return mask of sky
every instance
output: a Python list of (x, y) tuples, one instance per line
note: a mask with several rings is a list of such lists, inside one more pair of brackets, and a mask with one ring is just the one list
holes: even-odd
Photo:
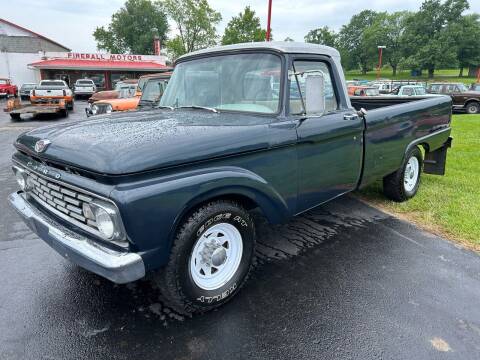
[[(108, 25), (112, 14), (122, 6), (125, 0), (0, 0), (0, 17), (43, 35), (70, 48), (75, 52), (97, 52), (96, 44), (92, 34), (96, 27)], [(344, 24), (348, 22), (351, 16), (367, 8), (376, 11), (418, 10), (423, 0), (273, 0), (272, 17), (272, 31), (274, 40), (283, 40), (288, 37), (298, 41), (304, 41), (304, 37), (309, 30), (324, 26), (337, 30)], [(242, 11), (248, 4), (257, 14), (261, 20), (262, 27), (266, 28), (268, 0), (209, 0), (210, 5), (222, 14), (223, 19), (217, 28), (218, 34), (223, 34), (223, 30), (230, 19)], [(480, 13), (480, 0), (470, 0), (470, 12)], [(172, 32), (175, 33), (175, 25), (171, 23)]]

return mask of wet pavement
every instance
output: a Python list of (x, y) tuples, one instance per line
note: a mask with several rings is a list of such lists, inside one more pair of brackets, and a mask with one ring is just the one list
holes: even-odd
[(7, 114), (0, 113), (0, 279), (0, 359), (343, 359), (480, 359), (480, 256), (383, 213), (349, 196), (335, 201), (279, 226), (269, 226), (257, 217), (259, 264), (247, 286), (227, 305), (211, 313), (190, 318), (180, 316), (161, 304), (158, 292), (148, 279), (125, 285), (116, 285), (70, 264), (32, 234), (7, 205), (6, 197), (17, 188), (10, 169), (10, 157), (13, 151), (12, 142), (22, 131), (45, 124), (85, 119), (82, 103), (77, 102), (76, 111), (67, 119), (27, 120), (11, 124)]

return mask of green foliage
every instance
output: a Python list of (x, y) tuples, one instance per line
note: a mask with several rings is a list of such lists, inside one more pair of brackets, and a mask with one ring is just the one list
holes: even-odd
[(103, 27), (97, 27), (93, 34), (99, 50), (105, 50), (114, 53), (154, 54), (153, 40), (157, 35), (162, 41), (166, 39), (166, 35), (168, 31), (168, 23), (166, 14), (159, 3), (153, 3), (149, 0), (127, 0), (122, 8), (112, 15), (110, 23), (106, 29)]
[(329, 46), (332, 47), (336, 47), (337, 43), (337, 39), (338, 35), (332, 30), (330, 30), (328, 26), (325, 26), (320, 28), (312, 30), (308, 32), (304, 39), (306, 43), (311, 43)]
[(211, 8), (207, 0), (166, 0), (162, 3), (168, 15), (176, 24), (179, 34), (173, 39), (167, 42), (167, 48), (171, 56), (175, 59), (182, 55), (196, 50), (215, 45), (217, 38), (215, 26), (222, 20), (220, 13)]
[(439, 0), (425, 0), (419, 11), (407, 19), (405, 26), (405, 55), (404, 66), (422, 68), (428, 70), (429, 77), (433, 77), (436, 68), (445, 67), (451, 67), (457, 64), (457, 49), (455, 39), (451, 30), (451, 25), (460, 19), (464, 10), (468, 9), (468, 2), (465, 0), (448, 0), (443, 3)]
[(266, 37), (266, 30), (261, 28), (260, 23), (260, 18), (255, 15), (255, 11), (251, 10), (250, 6), (246, 6), (243, 13), (239, 13), (239, 15), (232, 18), (225, 28), (225, 32), (221, 41), (223, 45), (250, 42), (255, 42), (264, 41)]
[(353, 16), (348, 24), (344, 25), (338, 35), (326, 27), (309, 31), (305, 38), (306, 42), (319, 43), (337, 47), (341, 54), (344, 67), (348, 70), (360, 69), (363, 74), (376, 67), (378, 56), (378, 46), (383, 44), (387, 48), (383, 51), (385, 63), (393, 69), (393, 77), (397, 73), (397, 69), (420, 69), (428, 71), (429, 77), (433, 77), (435, 69), (443, 67), (451, 68), (459, 64), (461, 77), (465, 66), (472, 68), (480, 64), (480, 16), (476, 14), (463, 15), (464, 11), (469, 8), (468, 0), (425, 0), (417, 12), (378, 13), (370, 10), (365, 10)]
[(362, 73), (366, 73), (369, 69), (373, 68), (377, 57), (377, 45), (372, 37), (369, 37), (365, 32), (383, 15), (374, 11), (368, 10), (365, 10), (353, 16), (348, 24), (342, 26), (338, 39), (339, 47), (344, 59), (344, 65), (348, 69), (359, 67)]

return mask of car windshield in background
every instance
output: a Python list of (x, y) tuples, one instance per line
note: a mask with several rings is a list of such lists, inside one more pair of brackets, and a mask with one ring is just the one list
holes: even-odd
[(62, 81), (43, 81), (39, 84), (42, 86), (65, 86), (64, 82)]
[(213, 108), (219, 110), (228, 110), (271, 114), (279, 111), (279, 97), (281, 66), (281, 58), (272, 54), (256, 54), (240, 54), (219, 56), (187, 61), (178, 65), (160, 102), (160, 106), (181, 107), (195, 106)]
[(141, 98), (141, 101), (151, 102), (154, 103), (158, 103), (160, 100), (162, 96), (166, 86), (167, 82), (164, 80), (157, 81), (153, 80), (150, 80), (145, 84)]
[(365, 94), (368, 96), (375, 96), (379, 95), (379, 89), (377, 88), (369, 88), (365, 90)]
[(78, 83), (76, 84), (83, 85), (91, 85), (89, 86), (93, 85), (93, 82), (89, 80), (80, 80), (76, 82)]
[(34, 89), (36, 85), (34, 84), (25, 84), (21, 86), (21, 89), (25, 90)]
[(1, 79), (0, 80), (0, 85), (3, 85), (7, 84), (7, 80)]

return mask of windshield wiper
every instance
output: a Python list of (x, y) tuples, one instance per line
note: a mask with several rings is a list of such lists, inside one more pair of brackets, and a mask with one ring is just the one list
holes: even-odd
[[(156, 106), (155, 107), (155, 108), (166, 109), (175, 110), (175, 108), (171, 106), (167, 106), (160, 105)], [(152, 103), (154, 102), (152, 101), (151, 101)]]
[(191, 106), (179, 106), (174, 109), (178, 109), (187, 108), (197, 109), (201, 109), (210, 111), (216, 113), (218, 113), (218, 110), (214, 108), (208, 107), (199, 106), (193, 105), (189, 105)]

